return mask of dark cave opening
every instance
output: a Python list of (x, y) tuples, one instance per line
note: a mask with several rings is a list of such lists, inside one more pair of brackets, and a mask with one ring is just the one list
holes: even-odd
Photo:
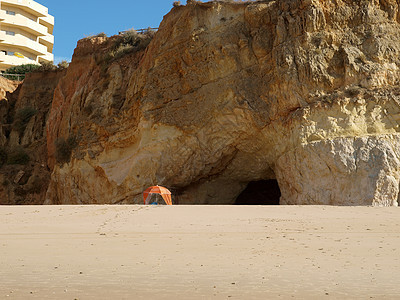
[(235, 202), (236, 205), (279, 205), (279, 202), (281, 194), (279, 186), (277, 180), (272, 179), (268, 180), (255, 181), (249, 182), (246, 188), (237, 198)]

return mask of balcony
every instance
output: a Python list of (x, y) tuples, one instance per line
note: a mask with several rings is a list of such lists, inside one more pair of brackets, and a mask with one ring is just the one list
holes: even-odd
[(7, 6), (17, 7), (26, 11), (33, 15), (34, 15), (38, 17), (44, 17), (48, 16), (48, 10), (46, 7), (39, 4), (34, 1), (30, 0), (1, 0), (2, 3), (7, 4)]
[(24, 64), (35, 64), (36, 62), (29, 59), (25, 57), (26, 58), (21, 58), (14, 56), (4, 54), (6, 53), (0, 52), (0, 61), (1, 69), (6, 69), (10, 67), (19, 65)]
[[(49, 35), (45, 36), (40, 36), (39, 39), (41, 43), (47, 46), (51, 46), (51, 48), (54, 44), (54, 36), (52, 35)], [(0, 36), (0, 41), (1, 39), (1, 34)]]
[(50, 34), (53, 34), (54, 24), (54, 17), (50, 15), (46, 16), (48, 17), (39, 18), (39, 23), (44, 26), (48, 28), (50, 30), (48, 30)]
[[(12, 46), (16, 47), (15, 48), (24, 50), (30, 53), (32, 53), (36, 55), (43, 55), (47, 53), (47, 47), (38, 43), (38, 42), (30, 40), (30, 39), (22, 35), (18, 34), (14, 36), (11, 36), (7, 35), (7, 38), (0, 42), (1, 45)], [(0, 37), (1, 39), (1, 35), (0, 33)]]
[(37, 36), (44, 36), (48, 34), (47, 29), (46, 27), (25, 17), (21, 15), (16, 15), (14, 16), (10, 15), (6, 15), (2, 21), (2, 24), (7, 26), (20, 28), (27, 32), (29, 32)]
[(43, 55), (39, 56), (39, 63), (42, 62), (53, 62), (54, 60), (54, 55), (52, 53), (48, 53), (48, 51), (46, 55)]

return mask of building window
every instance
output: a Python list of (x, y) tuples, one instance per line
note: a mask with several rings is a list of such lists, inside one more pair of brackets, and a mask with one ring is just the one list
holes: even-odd
[(17, 14), (13, 11), (6, 10), (6, 14), (14, 16)]
[(6, 31), (6, 35), (8, 35), (15, 36), (15, 32), (11, 31)]
[(7, 51), (7, 55), (12, 56), (14, 56), (14, 52), (10, 51)]

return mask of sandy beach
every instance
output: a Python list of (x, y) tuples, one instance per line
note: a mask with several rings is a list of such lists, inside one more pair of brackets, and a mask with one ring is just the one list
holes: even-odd
[(302, 206), (132, 206), (0, 206), (0, 299), (275, 299), (400, 299), (400, 278), (400, 212), (399, 208)]

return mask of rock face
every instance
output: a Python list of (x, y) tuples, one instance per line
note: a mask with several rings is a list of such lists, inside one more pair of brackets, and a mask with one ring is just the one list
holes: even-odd
[[(141, 192), (150, 185), (158, 184), (172, 188), (175, 202), (183, 204), (232, 204), (250, 181), (277, 179), (281, 192), (280, 204), (386, 205), (398, 205), (400, 170), (400, 91), (399, 86), (400, 46), (399, 1), (319, 0), (279, 0), (236, 3), (213, 2), (199, 3), (192, 1), (186, 6), (175, 7), (164, 19), (149, 46), (111, 62), (103, 59), (112, 51), (113, 39), (99, 38), (80, 40), (67, 73), (57, 86), (47, 127), (48, 162), (52, 172), (46, 203), (78, 204), (83, 203), (141, 203)], [(57, 159), (62, 153), (62, 144), (67, 151), (65, 159)]]
[(9, 107), (7, 99), (7, 96), (11, 93), (15, 91), (20, 83), (21, 82), (13, 81), (9, 80), (1, 76), (0, 77), (0, 126), (7, 123), (6, 118), (8, 111), (8, 107)]
[(65, 71), (55, 71), (46, 73), (40, 72), (27, 74), (26, 79), (12, 94), (6, 93), (7, 100), (0, 101), (2, 112), (0, 119), (1, 128), (0, 135), (0, 204), (43, 204), (50, 179), (50, 172), (47, 163), (46, 123), (53, 98), (54, 90), (60, 79), (65, 75)]
[(6, 93), (8, 92), (12, 93), (11, 92), (15, 91), (18, 86), (20, 82), (12, 81), (0, 76), (0, 101), (6, 99)]

